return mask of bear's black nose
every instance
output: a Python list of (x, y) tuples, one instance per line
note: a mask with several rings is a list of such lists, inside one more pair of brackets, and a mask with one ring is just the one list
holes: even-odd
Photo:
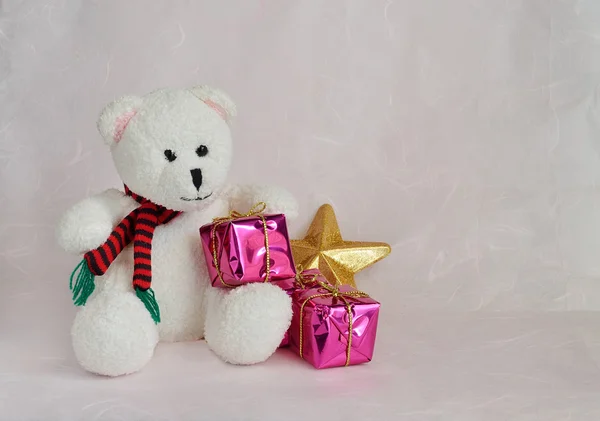
[(193, 183), (197, 190), (199, 190), (199, 189), (202, 184), (202, 173), (201, 169), (193, 169), (190, 171), (191, 173)]

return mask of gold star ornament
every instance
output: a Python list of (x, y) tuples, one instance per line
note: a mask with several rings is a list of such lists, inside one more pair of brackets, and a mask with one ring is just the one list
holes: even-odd
[(292, 253), (296, 264), (301, 265), (303, 269), (311, 269), (318, 268), (321, 272), (330, 282), (334, 282), (355, 287), (354, 275), (363, 269), (368, 267), (387, 256), (391, 251), (390, 245), (380, 242), (343, 241), (334, 211), (331, 205), (325, 203), (318, 210), (304, 239), (291, 241)]

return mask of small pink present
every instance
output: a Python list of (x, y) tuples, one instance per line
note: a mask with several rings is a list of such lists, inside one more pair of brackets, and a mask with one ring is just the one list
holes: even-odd
[[(316, 283), (316, 281), (327, 282), (326, 278), (321, 273), (318, 269), (312, 269), (302, 270), (300, 266), (298, 266), (296, 276), (276, 283), (280, 287), (291, 297), (294, 292), (298, 289), (307, 287)], [(289, 346), (289, 328), (285, 334), (281, 343), (280, 348)]]
[(317, 279), (315, 284), (307, 288), (295, 290), (292, 295), (293, 316), (289, 333), (290, 348), (318, 369), (359, 364), (371, 361), (374, 350), (380, 303), (363, 293), (348, 285), (335, 286)]
[(200, 230), (202, 245), (207, 264), (212, 286), (216, 287), (231, 288), (248, 283), (259, 282), (276, 282), (295, 277), (295, 269), (288, 234), (285, 215), (281, 214), (273, 214), (263, 215), (265, 204), (261, 202), (244, 215), (232, 210), (229, 216), (215, 219), (213, 223), (202, 226)]

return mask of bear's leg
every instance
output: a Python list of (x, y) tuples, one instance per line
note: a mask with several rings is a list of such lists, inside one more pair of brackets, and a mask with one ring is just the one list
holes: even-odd
[(136, 372), (146, 365), (150, 360), (158, 341), (158, 330), (148, 311), (133, 291), (104, 290), (92, 296), (81, 310), (77, 314), (72, 327), (72, 342), (75, 355), (82, 367), (93, 373), (109, 376), (117, 376)]
[(292, 314), (290, 297), (281, 289), (274, 285), (266, 283), (255, 283), (246, 285), (230, 290), (226, 290), (218, 288), (208, 288), (206, 294), (207, 313), (205, 327), (205, 338), (210, 348), (225, 361), (235, 364), (252, 364), (264, 361), (275, 352), (290, 324)]

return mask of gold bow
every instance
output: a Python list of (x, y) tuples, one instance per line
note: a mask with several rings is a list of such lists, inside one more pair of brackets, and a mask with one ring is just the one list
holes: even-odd
[(296, 266), (296, 270), (295, 281), (298, 287), (304, 288), (309, 284), (313, 283), (316, 280), (320, 273), (317, 273), (310, 277), (304, 274), (304, 269), (302, 265), (301, 264), (297, 264)]
[(246, 217), (258, 215), (265, 211), (266, 207), (266, 203), (261, 201), (256, 203), (247, 213), (241, 213), (235, 210), (231, 210), (228, 216), (224, 217), (217, 217), (213, 218), (213, 222), (225, 222)]
[(339, 289), (340, 284), (333, 285), (317, 280), (317, 274), (312, 279), (312, 281), (316, 281), (318, 285), (329, 292), (319, 294), (315, 294), (305, 299), (300, 308), (300, 316), (299, 349), (300, 357), (304, 359), (303, 354), (303, 331), (304, 309), (305, 305), (311, 300), (315, 298), (326, 297), (335, 297), (340, 299), (344, 302), (348, 317), (348, 335), (346, 351), (346, 359), (345, 366), (348, 366), (350, 362), (350, 356), (352, 341), (353, 324), (352, 311), (349, 303), (346, 298), (366, 298), (370, 296), (362, 291), (357, 291), (341, 292)]
[(246, 213), (241, 213), (235, 210), (231, 210), (228, 216), (224, 217), (219, 217), (213, 218), (213, 225), (211, 231), (211, 246), (213, 254), (213, 262), (220, 280), (223, 285), (229, 287), (235, 287), (235, 285), (228, 284), (224, 281), (220, 267), (218, 262), (217, 249), (216, 245), (217, 241), (216, 234), (216, 229), (220, 224), (242, 218), (253, 216), (258, 216), (262, 222), (265, 239), (266, 276), (264, 282), (268, 282), (270, 275), (270, 257), (268, 231), (266, 221), (263, 213), (267, 206), (265, 202), (258, 202)]

